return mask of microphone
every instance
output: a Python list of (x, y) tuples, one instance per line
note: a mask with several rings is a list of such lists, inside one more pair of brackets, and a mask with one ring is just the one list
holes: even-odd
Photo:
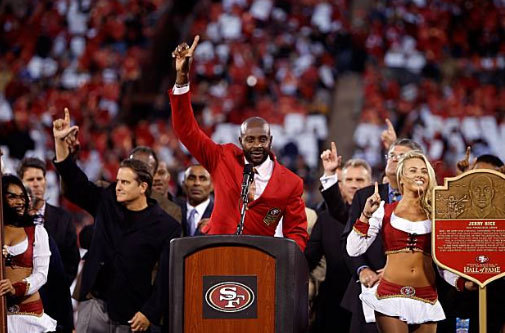
[(244, 200), (248, 195), (249, 189), (249, 185), (253, 182), (254, 178), (253, 164), (245, 164), (243, 172), (243, 178), (241, 188), (241, 196)]
[(240, 220), (237, 227), (236, 235), (241, 235), (243, 231), (246, 211), (246, 208), (249, 200), (248, 196), (249, 190), (249, 185), (253, 182), (254, 178), (253, 164), (245, 164), (243, 174), (243, 178), (241, 188), (241, 201), (242, 203)]

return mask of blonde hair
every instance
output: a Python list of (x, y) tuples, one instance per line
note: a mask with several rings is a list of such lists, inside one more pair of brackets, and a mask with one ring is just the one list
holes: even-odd
[(412, 159), (419, 159), (425, 162), (428, 172), (428, 183), (427, 190), (421, 194), (421, 206), (425, 212), (428, 218), (431, 218), (432, 208), (432, 200), (431, 195), (435, 186), (437, 186), (437, 183), (434, 169), (433, 168), (427, 158), (422, 152), (416, 151), (409, 151), (403, 155), (403, 157), (399, 160), (396, 172), (397, 182), (399, 185), (400, 192), (403, 196), (403, 185), (400, 181), (404, 175), (405, 161)]

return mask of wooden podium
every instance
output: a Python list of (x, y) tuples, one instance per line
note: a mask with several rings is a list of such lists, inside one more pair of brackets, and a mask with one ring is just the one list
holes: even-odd
[(255, 333), (299, 333), (306, 332), (308, 321), (308, 270), (306, 260), (294, 241), (284, 238), (253, 236), (220, 235), (216, 236), (189, 237), (172, 240), (170, 249), (169, 298), (169, 325), (171, 333), (210, 333), (214, 332)]

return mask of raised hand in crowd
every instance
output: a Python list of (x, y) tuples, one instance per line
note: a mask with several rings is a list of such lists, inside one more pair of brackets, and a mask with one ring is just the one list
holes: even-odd
[(176, 80), (176, 86), (182, 85), (186, 85), (189, 81), (189, 76), (190, 66), (193, 58), (193, 54), (199, 41), (200, 36), (196, 35), (191, 46), (191, 48), (186, 42), (180, 43), (172, 53), (172, 57), (175, 58)]
[(467, 171), (471, 169), (470, 158), (471, 148), (469, 145), (466, 150), (465, 157), (465, 158), (457, 162), (457, 173), (458, 175)]
[(70, 126), (70, 116), (68, 108), (64, 108), (64, 118), (56, 119), (53, 123), (53, 134), (55, 142), (56, 161), (62, 161), (68, 156), (75, 144), (78, 144), (77, 135), (79, 128), (78, 126)]
[(320, 157), (321, 157), (322, 162), (325, 176), (331, 176), (335, 175), (336, 172), (339, 167), (341, 167), (342, 163), (342, 156), (337, 155), (337, 150), (335, 142), (331, 142), (331, 150), (328, 149), (324, 151), (323, 152)]
[(373, 194), (367, 198), (365, 205), (365, 206), (361, 215), (360, 220), (365, 223), (368, 223), (368, 221), (371, 217), (374, 212), (379, 208), (381, 200), (380, 194), (379, 193), (378, 184), (379, 183), (375, 182), (375, 189)]
[(390, 146), (397, 140), (397, 135), (393, 125), (390, 120), (386, 118), (386, 121), (387, 129), (382, 132), (381, 135), (381, 139), (385, 150), (389, 150)]

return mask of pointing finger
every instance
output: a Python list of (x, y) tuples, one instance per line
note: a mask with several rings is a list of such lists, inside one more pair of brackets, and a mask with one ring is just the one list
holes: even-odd
[(189, 50), (189, 56), (191, 56), (196, 48), (196, 47), (198, 44), (200, 38), (199, 35), (196, 35), (192, 44)]
[(64, 119), (66, 123), (70, 123), (70, 119), (69, 110), (66, 106), (64, 109)]
[(335, 142), (331, 142), (331, 153), (335, 155), (336, 156), (337, 154), (337, 150)]
[(394, 127), (390, 120), (387, 117), (386, 119), (386, 124), (388, 128), (388, 131), (394, 131)]
[(470, 157), (471, 150), (471, 146), (467, 146), (466, 152), (465, 155), (465, 159), (468, 161)]
[(379, 194), (378, 186), (378, 182), (375, 182), (375, 189), (374, 194), (378, 194), (377, 195)]
[(476, 163), (477, 163), (477, 157), (474, 157), (471, 164), (471, 169), (473, 169), (474, 168)]

